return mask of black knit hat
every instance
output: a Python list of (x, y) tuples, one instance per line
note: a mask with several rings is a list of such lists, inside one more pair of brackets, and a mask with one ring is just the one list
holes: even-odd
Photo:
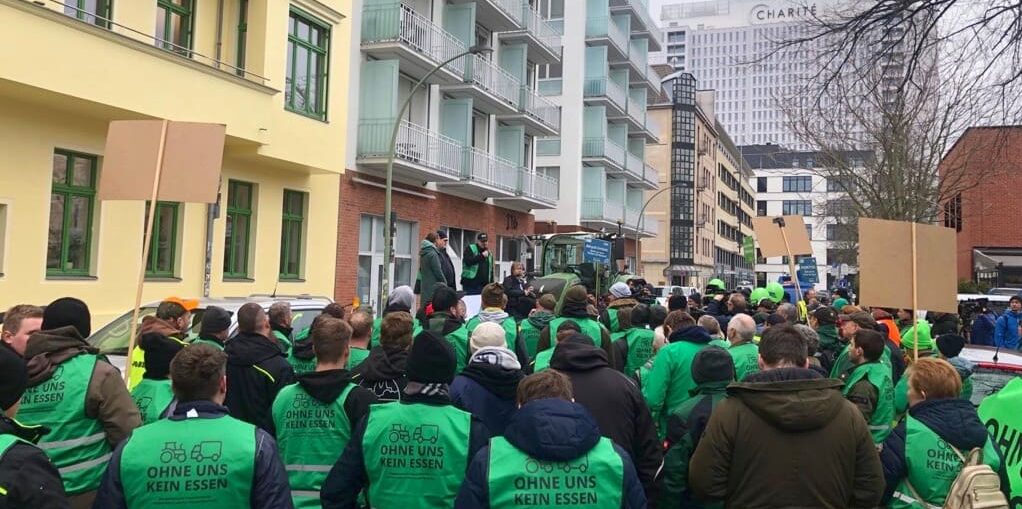
[(210, 336), (228, 330), (231, 324), (231, 313), (225, 309), (217, 306), (208, 306), (205, 310), (202, 317), (199, 335), (206, 336)]
[(0, 410), (7, 410), (18, 402), (26, 389), (28, 381), (26, 365), (24, 359), (4, 342), (0, 346)]
[(964, 337), (960, 335), (951, 333), (953, 334), (943, 334), (937, 337), (936, 340), (937, 347), (941, 355), (947, 358), (957, 357), (963, 349), (966, 343), (966, 341)]
[(83, 338), (87, 338), (91, 333), (91, 314), (86, 304), (81, 300), (71, 297), (64, 297), (54, 301), (45, 307), (42, 326), (42, 330), (51, 330), (67, 326), (74, 326)]
[(688, 306), (688, 297), (681, 295), (671, 295), (668, 299), (668, 311), (682, 310), (686, 310)]
[(453, 381), (457, 364), (454, 350), (447, 340), (437, 333), (426, 330), (416, 336), (412, 344), (407, 362), (407, 377), (409, 381), (421, 383), (443, 383), (448, 384)]
[(692, 369), (692, 379), (698, 384), (713, 382), (730, 381), (734, 381), (735, 377), (735, 370), (733, 360), (730, 354), (725, 350), (719, 347), (707, 347), (697, 353), (693, 360)]
[(170, 363), (177, 353), (184, 348), (184, 344), (160, 333), (152, 332), (141, 335), (139, 339), (139, 345), (144, 351), (145, 372), (142, 377), (154, 380), (166, 380), (169, 376)]
[(443, 283), (437, 283), (433, 294), (432, 301), (434, 312), (445, 311), (457, 305), (459, 298), (456, 291)]

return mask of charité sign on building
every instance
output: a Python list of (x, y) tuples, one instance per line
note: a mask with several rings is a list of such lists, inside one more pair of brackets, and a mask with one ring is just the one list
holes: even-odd
[(763, 22), (769, 22), (788, 21), (815, 17), (817, 13), (817, 7), (815, 3), (810, 5), (781, 6), (781, 7), (764, 4), (758, 4), (753, 7), (750, 12), (750, 19), (752, 23)]

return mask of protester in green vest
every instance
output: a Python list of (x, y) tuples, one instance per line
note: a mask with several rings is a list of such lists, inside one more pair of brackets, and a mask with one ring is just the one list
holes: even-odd
[(615, 357), (623, 360), (623, 373), (630, 375), (643, 366), (653, 355), (653, 344), (655, 337), (655, 332), (647, 327), (650, 317), (650, 307), (644, 304), (637, 304), (628, 311), (619, 311), (619, 315), (627, 314), (631, 327), (619, 333), (620, 337), (614, 341)]
[(570, 321), (579, 325), (581, 333), (591, 338), (596, 346), (600, 347), (606, 352), (611, 366), (620, 371), (623, 367), (619, 362), (623, 361), (616, 358), (610, 333), (595, 317), (589, 314), (588, 307), (588, 293), (584, 286), (578, 284), (568, 289), (565, 295), (560, 315), (549, 322), (548, 326), (541, 331), (539, 340), (537, 344), (537, 352), (541, 352), (549, 348), (554, 344), (554, 340), (560, 325), (566, 321)]
[(531, 372), (539, 372), (548, 369), (553, 355), (556, 350), (556, 346), (567, 337), (577, 333), (582, 336), (588, 338), (590, 337), (582, 333), (581, 328), (578, 323), (571, 321), (564, 321), (558, 325), (555, 335), (554, 346), (538, 353), (532, 365)]
[(984, 398), (978, 409), (978, 414), (990, 437), (1004, 457), (1004, 462), (1007, 472), (1007, 478), (1002, 478), (1001, 487), (1003, 491), (1009, 494), (1009, 498), (1016, 507), (1022, 500), (1022, 469), (1020, 465), (1022, 455), (1018, 454), (1019, 445), (1022, 440), (1022, 412), (1018, 411), (1022, 403), (1022, 378), (1016, 377), (1010, 380), (1001, 390)]
[(318, 324), (311, 337), (316, 355), (315, 372), (298, 375), (297, 382), (282, 389), (274, 402), (272, 411), (280, 453), (288, 473), (295, 508), (320, 508), (320, 490), (329, 470), (350, 439), (353, 426), (368, 414), (369, 405), (378, 401), (374, 394), (352, 381), (352, 375), (346, 368), (353, 328), (342, 320), (327, 316)]
[[(138, 333), (138, 338), (148, 333), (157, 332), (184, 343), (191, 327), (192, 311), (198, 307), (199, 301), (195, 299), (183, 299), (176, 297), (169, 297), (158, 305), (154, 316), (146, 316), (142, 318)], [(142, 379), (145, 370), (144, 349), (139, 347), (137, 340), (135, 347), (130, 353), (131, 367), (128, 386), (129, 390), (135, 387)]]
[(226, 344), (225, 352), (228, 357), (227, 374), (230, 380), (225, 401), (232, 417), (253, 424), (270, 433), (274, 432), (271, 410), (272, 404), (280, 390), (294, 382), (294, 372), (278, 343), (274, 341), (267, 316), (260, 304), (251, 302), (241, 305), (237, 313), (238, 334)]
[(691, 376), (691, 365), (696, 353), (707, 347), (712, 339), (705, 329), (696, 325), (694, 320), (687, 312), (675, 311), (669, 314), (664, 325), (670, 329), (669, 344), (659, 350), (655, 358), (651, 372), (643, 384), (643, 393), (658, 429), (658, 435), (662, 440), (666, 435), (667, 416), (692, 396), (690, 392), (696, 385)]
[[(704, 505), (695, 500), (688, 488), (688, 464), (700, 440), (713, 409), (727, 397), (726, 387), (735, 380), (735, 367), (731, 355), (722, 348), (710, 346), (697, 353), (692, 365), (692, 375), (697, 387), (692, 391), (693, 397), (674, 410), (668, 418), (668, 427), (661, 488), (658, 507), (685, 508), (720, 507), (720, 503)], [(746, 315), (736, 315), (729, 323), (733, 323), (740, 316), (752, 319)]]
[(629, 454), (609, 439), (601, 436), (599, 427), (586, 409), (572, 401), (573, 395), (571, 381), (564, 375), (552, 369), (525, 378), (519, 385), (517, 396), (519, 410), (511, 419), (503, 436), (491, 439), (489, 445), (475, 454), (454, 505), (455, 509), (510, 509), (526, 506), (547, 507), (617, 509), (638, 509), (647, 507), (646, 498)]
[(289, 355), (292, 345), (292, 340), (293, 330), (291, 326), (293, 316), (290, 304), (286, 302), (275, 302), (270, 307), (267, 313), (268, 315), (273, 339), (275, 339), (282, 352), (286, 355)]
[(186, 347), (177, 340), (168, 338), (158, 333), (150, 333), (142, 336), (139, 344), (145, 351), (146, 371), (141, 382), (131, 390), (131, 397), (138, 407), (141, 415), (143, 425), (152, 423), (172, 413), (175, 404), (169, 376), (171, 362), (175, 355)]
[(815, 330), (819, 338), (820, 344), (819, 348), (822, 367), (829, 372), (844, 346), (839, 336), (837, 328), (837, 323), (839, 316), (836, 310), (827, 306), (821, 306), (811, 313), (809, 319), (809, 326)]
[(229, 416), (224, 404), (227, 387), (226, 367), (227, 355), (211, 346), (195, 345), (181, 351), (171, 363), (171, 375), (174, 394), (179, 403), (169, 417), (139, 428), (114, 451), (96, 499), (96, 508), (209, 507), (268, 509), (293, 508), (286, 472), (273, 437), (255, 426)]
[[(704, 315), (697, 318), (697, 325), (705, 329), (712, 338), (709, 345), (725, 349), (725, 350), (731, 347), (730, 342), (726, 338), (722, 332), (720, 323), (715, 316)], [(745, 313), (737, 313), (741, 314)]]
[(754, 319), (746, 314), (738, 314), (731, 318), (728, 324), (727, 334), (731, 345), (727, 350), (733, 360), (737, 381), (743, 380), (747, 374), (759, 372), (758, 359), (759, 355), (757, 346), (754, 341), (756, 330)]
[(881, 444), (890, 433), (895, 414), (894, 403), (894, 387), (891, 377), (891, 368), (880, 362), (885, 346), (884, 336), (876, 330), (861, 329), (853, 337), (849, 345), (849, 359), (855, 366), (847, 378), (842, 392), (844, 396), (858, 408), (868, 424), (874, 443)]
[(551, 294), (547, 293), (542, 295), (536, 302), (535, 308), (530, 313), (528, 317), (520, 322), (519, 336), (525, 344), (530, 363), (535, 360), (536, 355), (538, 352), (538, 344), (541, 332), (555, 317), (555, 312), (557, 301), (555, 297)]
[(524, 341), (519, 337), (517, 321), (504, 310), (508, 301), (502, 285), (498, 283), (490, 283), (483, 287), (481, 295), (481, 304), (482, 308), (477, 315), (468, 320), (466, 327), (470, 338), (473, 331), (480, 323), (489, 322), (495, 323), (501, 326), (505, 332), (506, 348), (515, 353), (521, 365), (527, 365), (529, 357)]
[(465, 247), (462, 256), (462, 262), (461, 281), (462, 287), (467, 295), (479, 295), (485, 285), (494, 281), (493, 275), (494, 259), (492, 254), (488, 249), (488, 235), (480, 232), (476, 237), (475, 242)]
[(844, 381), (855, 367), (849, 356), (850, 341), (858, 331), (866, 329), (875, 329), (876, 323), (872, 316), (868, 313), (859, 311), (846, 315), (841, 315), (840, 337), (843, 342), (843, 347), (833, 364), (830, 373), (830, 378), (835, 378)]
[(140, 415), (117, 369), (99, 357), (85, 339), (91, 332), (91, 315), (85, 303), (75, 298), (65, 297), (54, 301), (45, 308), (42, 330), (29, 337), (24, 355), (28, 368), (28, 385), (16, 418), (27, 424), (44, 426), (52, 430), (38, 442), (61, 472), (65, 491), (71, 499), (72, 508), (90, 507), (112, 449), (141, 424)]
[[(990, 422), (991, 416), (981, 411), (979, 416), (969, 401), (960, 398), (961, 383), (954, 367), (942, 359), (922, 358), (915, 362), (906, 376), (909, 381), (909, 413), (884, 442), (881, 455), (886, 483), (884, 502), (890, 508), (940, 507), (944, 505), (952, 484), (962, 468), (963, 460), (974, 448), (982, 451), (981, 461), (999, 473), (1002, 480), (1001, 489), (1008, 492), (1008, 487), (1004, 482), (1009, 476), (1018, 477), (1018, 468), (1007, 469), (996, 442), (1005, 436), (998, 422)], [(1019, 416), (1017, 403), (1010, 406), (1010, 414), (1002, 413), (998, 417)], [(986, 428), (980, 419), (980, 414), (989, 421)]]
[(369, 354), (369, 346), (372, 330), (373, 319), (371, 315), (364, 311), (359, 310), (352, 313), (348, 319), (348, 323), (351, 327), (352, 333), (349, 343), (349, 356), (346, 367), (349, 370), (353, 369), (367, 358)]
[(34, 445), (51, 430), (44, 427), (23, 424), (13, 419), (17, 411), (28, 382), (25, 362), (15, 350), (5, 345), (0, 345), (0, 422), (0, 507), (34, 509), (65, 509), (70, 507), (59, 473), (44, 451)]
[[(387, 300), (387, 304), (382, 313), (378, 315), (373, 322), (373, 329), (370, 344), (370, 349), (374, 348), (380, 345), (380, 341), (381, 325), (384, 318), (389, 314), (396, 312), (405, 312), (414, 315), (413, 309), (415, 305), (416, 298), (411, 287), (405, 285), (394, 288), (388, 295)], [(414, 335), (417, 335), (422, 329), (417, 319), (413, 324), (414, 330)]]
[(413, 324), (415, 320), (409, 312), (392, 312), (385, 316), (381, 324), (380, 344), (372, 349), (368, 358), (353, 370), (353, 378), (361, 386), (373, 392), (380, 401), (395, 401), (399, 400), (407, 383), (406, 366), (408, 354), (413, 338)]
[(316, 361), (311, 338), (311, 332), (317, 325), (321, 319), (330, 318), (341, 319), (345, 318), (344, 308), (338, 303), (330, 303), (325, 306), (320, 314), (315, 317), (310, 325), (295, 334), (291, 349), (287, 355), (287, 361), (292, 367), (296, 375), (314, 372)]
[(204, 344), (218, 349), (222, 351), (229, 337), (229, 331), (231, 324), (231, 313), (225, 309), (217, 306), (208, 306), (205, 310), (203, 314), (198, 337), (193, 340), (191, 344)]
[(462, 311), (459, 306), (460, 298), (456, 292), (445, 285), (438, 285), (434, 288), (432, 304), (434, 312), (427, 320), (425, 329), (440, 335), (448, 341), (454, 350), (456, 358), (456, 373), (460, 373), (464, 369), (469, 357), (468, 332)]
[(639, 303), (632, 295), (632, 291), (628, 284), (623, 282), (617, 282), (612, 285), (606, 298), (608, 302), (607, 307), (604, 311), (600, 313), (600, 321), (608, 330), (615, 340), (614, 334), (625, 331), (632, 326), (628, 320), (628, 315), (631, 309)]
[(974, 363), (959, 355), (967, 342), (964, 337), (958, 334), (944, 334), (937, 337), (935, 341), (940, 358), (947, 360), (955, 369), (959, 376), (962, 382), (961, 399), (971, 400), (973, 392), (973, 387), (972, 376), (976, 367)]
[(453, 347), (441, 336), (427, 329), (414, 338), (408, 362), (408, 382), (401, 401), (374, 405), (370, 407), (368, 416), (357, 425), (346, 448), (329, 473), (321, 491), (321, 501), (325, 509), (355, 509), (360, 492), (365, 489), (369, 506), (375, 509), (436, 509), (452, 507), (458, 488), (465, 476), (470, 458), (484, 446), (489, 435), (484, 425), (469, 413), (454, 407), (449, 396), (449, 386), (455, 375), (456, 362)]

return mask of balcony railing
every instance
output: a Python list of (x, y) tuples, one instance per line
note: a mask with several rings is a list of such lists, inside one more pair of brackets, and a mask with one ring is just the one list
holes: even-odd
[(528, 87), (523, 85), (520, 90), (520, 108), (523, 112), (539, 121), (549, 127), (556, 130), (560, 130), (560, 109), (555, 104), (544, 98)]
[(612, 18), (608, 18), (608, 33), (609, 37), (621, 50), (622, 54), (628, 54), (630, 46), (630, 34), (626, 33), (618, 24), (614, 22)]
[(627, 114), (640, 125), (645, 126), (646, 110), (645, 105), (641, 104), (629, 96), (627, 103)]
[(494, 187), (513, 192), (517, 189), (517, 169), (513, 163), (504, 159), (496, 157), (484, 151), (474, 147), (464, 147), (467, 164), (462, 173), (462, 179), (476, 181)]
[(587, 78), (584, 83), (584, 97), (599, 97), (604, 96), (608, 98), (622, 109), (625, 109), (627, 103), (626, 98), (627, 96), (624, 88), (614, 81), (608, 78)]
[(602, 137), (600, 138), (585, 138), (583, 141), (583, 157), (600, 157), (608, 159), (623, 167), (625, 163), (625, 151), (619, 144), (608, 138)]
[(555, 35), (562, 36), (564, 35), (564, 18), (549, 19), (548, 22)]
[(641, 157), (637, 156), (630, 151), (626, 151), (626, 171), (633, 176), (636, 180), (641, 180), (643, 175), (643, 162)]
[(638, 14), (650, 35), (654, 39), (657, 41), (663, 41), (663, 34), (661, 29), (656, 24), (650, 16), (648, 9), (648, 6), (643, 5), (639, 0), (629, 0), (633, 7), (633, 8)]
[(522, 16), (524, 28), (531, 33), (544, 45), (554, 53), (560, 53), (559, 49), (561, 46), (561, 36), (563, 33), (563, 20), (562, 20), (560, 33), (549, 21), (545, 19), (527, 3), (522, 3)]
[(554, 178), (544, 175), (535, 173), (526, 168), (519, 168), (519, 183), (518, 194), (524, 196), (535, 199), (543, 200), (552, 203), (556, 203), (559, 197), (558, 180)]
[[(426, 56), (435, 63), (440, 63), (465, 51), (466, 47), (460, 40), (431, 21), (403, 4), (368, 7), (364, 9), (362, 27), (362, 43), (400, 42), (409, 46)], [(459, 76), (465, 76), (465, 59), (460, 58), (444, 66)]]
[[(395, 149), (396, 158), (421, 165), (445, 174), (456, 177), (462, 175), (463, 165), (463, 149), (458, 141), (421, 126), (402, 120), (399, 129)], [(360, 121), (357, 146), (359, 158), (386, 157), (389, 151), (388, 145), (394, 120), (383, 119)]]
[(652, 185), (657, 186), (659, 185), (659, 172), (654, 168), (648, 164), (644, 164), (643, 175), (643, 181)]
[(623, 54), (627, 54), (629, 50), (629, 37), (622, 28), (617, 25), (610, 16), (592, 16), (586, 18), (586, 34), (587, 38), (607, 37), (616, 45)]
[(561, 152), (561, 142), (560, 138), (536, 138), (536, 156), (558, 156)]
[(538, 94), (544, 96), (556, 96), (562, 94), (562, 78), (547, 78), (538, 80)]
[(495, 5), (499, 9), (507, 14), (520, 26), (523, 24), (522, 16), (522, 4), (525, 3), (524, 0), (486, 0)]
[(645, 59), (640, 51), (633, 51), (632, 52), (630, 48), (629, 58), (630, 64), (636, 69), (645, 72), (648, 67), (648, 57)]
[(603, 198), (583, 198), (581, 206), (581, 216), (583, 220), (597, 220), (609, 222), (623, 222), (624, 216), (624, 208), (623, 203), (611, 201)]
[(491, 93), (508, 103), (516, 107), (518, 107), (520, 82), (512, 75), (489, 60), (479, 55), (474, 55), (472, 66), (466, 80)]

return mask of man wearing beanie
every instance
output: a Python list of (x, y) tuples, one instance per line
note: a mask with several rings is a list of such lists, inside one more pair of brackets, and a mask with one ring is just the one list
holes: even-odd
[(585, 286), (577, 285), (568, 289), (565, 295), (563, 305), (559, 316), (549, 322), (548, 326), (541, 331), (537, 347), (537, 358), (539, 353), (553, 347), (556, 342), (556, 337), (562, 323), (569, 321), (578, 325), (583, 335), (589, 337), (593, 344), (603, 349), (607, 354), (608, 360), (615, 369), (621, 369), (616, 358), (610, 333), (600, 321), (590, 316), (587, 309), (588, 295)]
[(811, 313), (809, 319), (809, 325), (816, 331), (820, 341), (821, 364), (823, 368), (829, 371), (832, 367), (843, 346), (838, 334), (837, 327), (838, 314), (836, 310), (828, 306), (821, 306)]
[[(667, 450), (664, 457), (663, 476), (659, 506), (664, 508), (691, 507), (704, 507), (693, 496), (688, 489), (688, 478), (689, 462), (693, 453), (701, 438), (707, 422), (714, 408), (727, 397), (726, 387), (735, 380), (735, 368), (731, 354), (719, 347), (709, 347), (696, 354), (692, 367), (692, 377), (697, 387), (692, 391), (693, 397), (672, 412), (668, 419)], [(741, 314), (730, 320), (735, 321)]]
[(145, 353), (146, 370), (140, 383), (131, 390), (131, 396), (138, 407), (141, 415), (143, 425), (154, 422), (173, 412), (173, 393), (169, 377), (171, 361), (178, 352), (184, 348), (184, 344), (175, 339), (171, 339), (159, 333), (153, 332), (142, 336), (139, 341), (139, 346), (144, 349)]
[(28, 387), (17, 415), (19, 421), (50, 427), (51, 431), (39, 443), (57, 467), (61, 469), (65, 492), (70, 496), (72, 508), (90, 508), (113, 447), (140, 425), (140, 415), (117, 369), (98, 357), (96, 349), (88, 345), (84, 337), (91, 331), (91, 317), (83, 301), (65, 297), (48, 306), (44, 312), (43, 329), (30, 337), (26, 345), (25, 356), (28, 373)]
[[(649, 408), (639, 389), (632, 381), (610, 366), (605, 352), (595, 346), (583, 335), (574, 333), (559, 341), (550, 360), (550, 368), (568, 376), (574, 388), (574, 401), (588, 410), (598, 424), (601, 435), (610, 439), (626, 451), (632, 459), (648, 500), (655, 501), (655, 478), (663, 456), (662, 445), (658, 438)], [(641, 304), (632, 309), (633, 314), (645, 304)]]
[(353, 509), (357, 507), (359, 493), (365, 488), (369, 505), (376, 509), (427, 509), (452, 507), (457, 490), (465, 476), (470, 458), (485, 445), (489, 435), (484, 425), (469, 413), (454, 407), (449, 395), (449, 385), (455, 376), (456, 362), (453, 348), (441, 335), (425, 330), (414, 339), (407, 364), (408, 383), (401, 401), (370, 406), (368, 415), (357, 424), (346, 448), (329, 473), (321, 491), (323, 509)]
[(501, 435), (509, 419), (516, 409), (514, 396), (519, 382), (525, 375), (517, 357), (506, 347), (504, 331), (501, 326), (493, 322), (483, 322), (473, 331), (470, 341), (470, 349), (472, 355), (466, 367), (454, 380), (451, 385), (451, 398), (456, 406), (471, 413), (479, 418), (487, 428), (492, 436)]
[(415, 295), (412, 288), (406, 285), (395, 287), (388, 295), (387, 304), (382, 313), (373, 321), (373, 329), (370, 344), (370, 349), (380, 345), (381, 328), (383, 319), (389, 314), (396, 312), (404, 312), (413, 315), (413, 335), (417, 335), (423, 329), (418, 320), (414, 318), (415, 313), (411, 310), (415, 307)]
[(965, 338), (957, 334), (943, 334), (937, 337), (936, 342), (940, 357), (948, 361), (955, 369), (958, 373), (962, 381), (962, 386), (961, 399), (970, 400), (973, 392), (973, 384), (971, 378), (975, 369), (975, 364), (969, 360), (959, 355), (963, 349), (966, 343)]
[(0, 487), (4, 490), (0, 499), (0, 507), (35, 509), (64, 509), (70, 507), (59, 473), (44, 451), (33, 445), (50, 430), (41, 426), (27, 426), (12, 419), (17, 411), (28, 381), (24, 360), (12, 349), (0, 344), (0, 407), (3, 411), (0, 415)]
[(623, 282), (617, 282), (610, 287), (608, 299), (609, 303), (606, 310), (603, 311), (600, 316), (600, 321), (608, 330), (612, 334), (620, 332), (629, 328), (630, 324), (627, 320), (628, 312), (639, 302), (632, 297), (631, 290), (627, 284)]
[(458, 305), (460, 300), (457, 292), (447, 286), (438, 283), (434, 289), (432, 304), (434, 312), (429, 318), (426, 323), (425, 329), (444, 337), (452, 346), (456, 359), (456, 373), (460, 373), (464, 368), (469, 358), (468, 333), (462, 312)]
[(466, 326), (470, 339), (477, 325), (488, 322), (497, 324), (503, 329), (505, 340), (504, 346), (516, 354), (520, 364), (527, 364), (529, 359), (527, 349), (523, 340), (519, 338), (517, 321), (505, 311), (508, 300), (504, 292), (504, 287), (498, 283), (490, 283), (483, 287), (481, 295), (481, 302), (482, 308), (478, 314), (467, 322)]
[(205, 344), (219, 350), (223, 351), (228, 338), (231, 321), (231, 313), (225, 309), (217, 306), (208, 306), (205, 310), (202, 316), (199, 335), (191, 344)]

